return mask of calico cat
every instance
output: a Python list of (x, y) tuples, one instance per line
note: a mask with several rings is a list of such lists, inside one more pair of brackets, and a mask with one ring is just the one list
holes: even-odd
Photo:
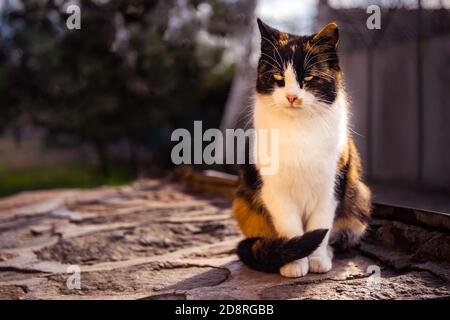
[(258, 19), (257, 23), (261, 34), (261, 55), (258, 63), (253, 112), (253, 124), (255, 129), (279, 129), (279, 167), (277, 173), (272, 175), (261, 175), (258, 160), (255, 165), (247, 163), (241, 167), (240, 184), (233, 205), (233, 213), (241, 230), (247, 238), (239, 243), (237, 253), (241, 260), (253, 269), (266, 272), (278, 272), (287, 277), (301, 277), (309, 272), (320, 273), (328, 272), (332, 267), (333, 249), (344, 250), (356, 246), (367, 227), (371, 209), (371, 194), (369, 188), (362, 182), (360, 157), (348, 129), (348, 102), (346, 98), (338, 56), (338, 29), (336, 23), (331, 23), (312, 36), (299, 36), (279, 31), (267, 25)]

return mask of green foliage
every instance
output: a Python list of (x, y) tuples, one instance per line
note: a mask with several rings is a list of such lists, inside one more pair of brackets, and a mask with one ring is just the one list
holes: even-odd
[[(0, 22), (0, 68), (4, 76), (0, 80), (0, 128), (24, 119), (47, 129), (49, 146), (90, 144), (94, 146), (105, 175), (109, 171), (108, 146), (119, 141), (127, 140), (132, 147), (143, 147), (157, 155), (161, 155), (169, 146), (171, 129), (187, 125), (198, 118), (218, 127), (232, 76), (232, 69), (225, 66), (219, 69), (225, 48), (220, 42), (213, 45), (199, 43), (197, 36), (202, 28), (198, 19), (184, 20), (177, 16), (177, 11), (186, 10), (196, 13), (197, 1), (188, 2), (185, 8), (175, 7), (176, 1), (121, 0), (99, 1), (81, 0), (81, 30), (68, 30), (64, 24), (68, 16), (59, 1), (21, 1), (23, 9), (4, 8)], [(226, 10), (233, 2), (225, 1), (212, 1), (215, 15), (223, 19), (231, 12)], [(223, 31), (217, 32), (209, 30), (209, 34), (226, 35)], [(170, 21), (177, 21), (177, 27), (171, 27)]]
[(78, 165), (71, 165), (47, 168), (31, 168), (18, 170), (0, 171), (0, 196), (10, 195), (20, 191), (27, 190), (49, 189), (56, 188), (88, 188), (103, 185), (120, 185), (125, 184), (133, 179), (133, 174), (129, 168), (118, 166), (112, 166), (109, 177), (105, 178), (97, 168), (88, 165), (80, 164)]

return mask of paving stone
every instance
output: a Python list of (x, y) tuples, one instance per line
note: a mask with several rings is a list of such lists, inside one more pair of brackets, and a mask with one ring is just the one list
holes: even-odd
[[(231, 202), (228, 198), (191, 194), (182, 185), (164, 180), (140, 180), (128, 186), (99, 188), (90, 190), (62, 190), (26, 192), (0, 200), (0, 299), (315, 299), (428, 299), (450, 297), (449, 254), (449, 235), (399, 223), (377, 220), (372, 223), (370, 234), (360, 249), (335, 258), (333, 270), (326, 274), (310, 274), (303, 278), (287, 279), (277, 274), (264, 274), (248, 269), (236, 258), (235, 247), (241, 237), (230, 211)], [(79, 270), (80, 290), (71, 286), (76, 276), (72, 270)]]

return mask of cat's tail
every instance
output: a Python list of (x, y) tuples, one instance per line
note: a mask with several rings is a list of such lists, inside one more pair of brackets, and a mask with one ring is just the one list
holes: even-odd
[(243, 263), (254, 270), (271, 273), (278, 273), (280, 268), (284, 265), (295, 260), (306, 257), (312, 253), (321, 243), (328, 231), (327, 229), (319, 229), (305, 233), (303, 236), (288, 239), (282, 238), (271, 238), (253, 237), (242, 240), (238, 245), (237, 250), (237, 254)]

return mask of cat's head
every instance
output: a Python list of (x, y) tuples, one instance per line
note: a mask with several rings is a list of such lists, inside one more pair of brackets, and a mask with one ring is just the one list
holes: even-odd
[(290, 113), (294, 113), (300, 110), (311, 110), (318, 107), (327, 107), (335, 101), (341, 85), (341, 77), (337, 51), (338, 39), (338, 29), (336, 23), (330, 23), (317, 33), (309, 36), (298, 36), (277, 30), (267, 25), (258, 19), (258, 25), (261, 35), (261, 54), (258, 64), (258, 71), (256, 86), (257, 98), (263, 101), (265, 105), (278, 109), (285, 110)]

